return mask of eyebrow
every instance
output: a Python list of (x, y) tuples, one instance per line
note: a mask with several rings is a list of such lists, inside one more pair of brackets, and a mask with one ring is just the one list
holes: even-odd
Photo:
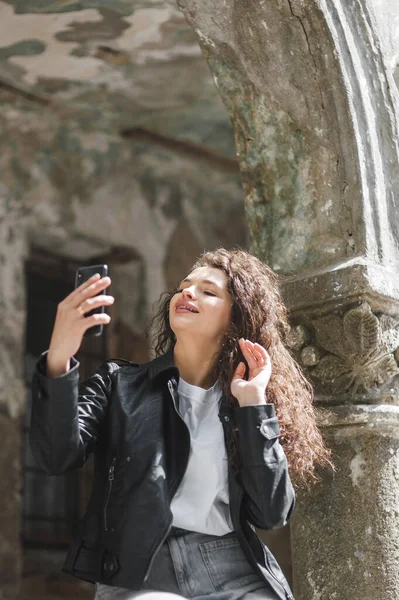
[[(219, 284), (212, 280), (206, 279), (200, 281), (203, 283), (208, 284), (215, 286), (221, 290), (222, 290), (222, 288)], [(186, 278), (180, 283), (190, 282), (193, 280), (190, 278)]]

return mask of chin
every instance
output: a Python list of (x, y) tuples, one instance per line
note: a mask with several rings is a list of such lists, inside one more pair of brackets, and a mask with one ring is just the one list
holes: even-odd
[(172, 331), (176, 334), (178, 332), (193, 332), (193, 328), (189, 325), (191, 324), (183, 323), (171, 323), (171, 327)]
[(179, 334), (182, 335), (190, 334), (196, 337), (199, 336), (203, 335), (203, 331), (199, 331), (195, 328), (192, 327), (192, 325), (193, 324), (180, 322), (181, 323), (176, 323), (176, 321), (171, 322), (170, 320), (170, 325), (172, 330), (177, 338)]

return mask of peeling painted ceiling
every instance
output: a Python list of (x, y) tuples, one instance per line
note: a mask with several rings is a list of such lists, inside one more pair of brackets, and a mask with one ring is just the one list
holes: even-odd
[(0, 84), (37, 102), (40, 110), (45, 105), (78, 118), (85, 127), (94, 127), (105, 132), (139, 128), (165, 137), (200, 145), (220, 155), (232, 158), (235, 153), (231, 125), (200, 50), (195, 34), (185, 21), (174, 0), (51, 0), (0, 0)]

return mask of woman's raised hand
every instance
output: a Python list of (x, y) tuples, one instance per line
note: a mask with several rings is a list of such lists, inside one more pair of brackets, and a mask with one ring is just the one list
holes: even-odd
[(96, 295), (109, 286), (112, 280), (108, 277), (101, 278), (100, 274), (96, 274), (78, 287), (59, 303), (47, 357), (47, 375), (52, 378), (67, 372), (70, 367), (70, 358), (78, 351), (83, 339), (84, 333), (92, 326), (102, 324), (107, 325), (112, 318), (106, 313), (98, 313), (85, 317), (85, 313), (101, 306), (107, 306), (113, 304), (115, 297), (103, 294)]
[(265, 392), (271, 375), (271, 360), (269, 355), (265, 348), (259, 344), (241, 338), (239, 341), (240, 348), (249, 368), (248, 380), (243, 380), (246, 370), (246, 366), (244, 362), (239, 363), (233, 377), (231, 384), (231, 393), (237, 400), (240, 406), (247, 406), (265, 404), (266, 402)]

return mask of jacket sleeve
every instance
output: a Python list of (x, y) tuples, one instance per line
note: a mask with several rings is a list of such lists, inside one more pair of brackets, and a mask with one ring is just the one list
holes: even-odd
[(87, 380), (79, 384), (79, 362), (72, 356), (70, 371), (58, 377), (52, 378), (46, 377), (47, 351), (39, 358), (32, 380), (32, 409), (30, 435), (30, 444), (35, 461), (47, 474), (54, 475), (82, 466), (95, 446), (106, 415), (111, 389), (111, 373), (119, 367), (114, 363), (105, 363)]
[(263, 529), (274, 529), (284, 526), (290, 518), (295, 505), (295, 493), (289, 476), (286, 456), (279, 440), (280, 431), (278, 422), (275, 412), (274, 404), (269, 403), (265, 405), (241, 407), (235, 408), (235, 419), (238, 430), (238, 436), (240, 460), (240, 473), (244, 491), (243, 505), (246, 517), (254, 526)]

